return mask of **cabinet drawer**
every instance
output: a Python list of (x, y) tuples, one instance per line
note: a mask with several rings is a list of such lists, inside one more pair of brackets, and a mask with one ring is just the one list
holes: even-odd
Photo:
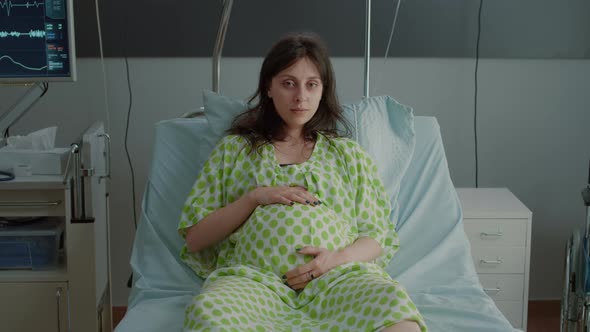
[(464, 228), (468, 238), (472, 246), (526, 246), (527, 223), (527, 219), (464, 219)]
[(478, 277), (486, 293), (495, 301), (522, 301), (524, 294), (524, 275), (513, 275), (491, 274), (480, 274)]
[(0, 215), (6, 217), (33, 216), (61, 216), (65, 215), (64, 190), (8, 190), (4, 191), (0, 191)]
[(2, 331), (19, 332), (39, 331), (56, 332), (64, 332), (69, 331), (68, 316), (68, 292), (66, 283), (0, 283), (0, 319)]
[(523, 301), (495, 301), (498, 308), (504, 315), (506, 317), (513, 327), (518, 328), (522, 328), (523, 318)]
[(472, 247), (471, 251), (474, 263), (477, 273), (494, 273), (507, 274), (511, 273), (520, 274), (524, 273), (525, 259), (525, 247)]

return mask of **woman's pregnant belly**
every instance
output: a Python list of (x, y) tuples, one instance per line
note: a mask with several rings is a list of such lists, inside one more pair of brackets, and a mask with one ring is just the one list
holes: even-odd
[(350, 232), (350, 224), (325, 205), (313, 206), (298, 204), (291, 206), (276, 204), (275, 205), (261, 206), (256, 209), (238, 232), (233, 236), (235, 243), (233, 259), (235, 263), (244, 264), (272, 272), (279, 276), (296, 267), (310, 261), (314, 257), (297, 253), (295, 249), (307, 246), (321, 247), (333, 250), (347, 246), (355, 239)]

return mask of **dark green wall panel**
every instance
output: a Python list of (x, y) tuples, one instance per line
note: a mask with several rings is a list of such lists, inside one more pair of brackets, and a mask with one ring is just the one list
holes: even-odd
[[(214, 0), (100, 0), (105, 55), (111, 57), (129, 56), (134, 57), (211, 57), (223, 1)], [(313, 31), (322, 35), (328, 44), (333, 56), (346, 57), (362, 57), (364, 53), (365, 0), (308, 0), (294, 1), (272, 0), (235, 0), (223, 55), (230, 57), (259, 57), (264, 55), (272, 43), (283, 34), (292, 31)], [(538, 0), (484, 0), (483, 7), (480, 56), (494, 58), (590, 58), (590, 0), (566, 0), (560, 1)], [(474, 57), (479, 0), (402, 0), (398, 21), (389, 56), (396, 57)], [(91, 57), (99, 55), (94, 0), (75, 0), (77, 47), (79, 56)], [(375, 57), (384, 55), (397, 0), (373, 0), (372, 31), (372, 52)]]

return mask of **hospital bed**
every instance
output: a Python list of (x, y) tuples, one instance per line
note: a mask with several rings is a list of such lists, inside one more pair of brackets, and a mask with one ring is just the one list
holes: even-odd
[[(387, 268), (388, 273), (404, 285), (425, 319), (431, 331), (471, 332), (476, 331), (505, 332), (514, 330), (479, 283), (471, 257), (469, 244), (463, 228), (461, 207), (449, 173), (438, 123), (435, 118), (418, 116), (414, 118), (415, 147), (399, 187), (396, 218), (401, 248)], [(181, 118), (163, 121), (157, 124), (154, 156), (142, 203), (141, 221), (136, 234), (131, 261), (134, 280), (125, 317), (116, 328), (116, 332), (146, 331), (182, 331), (185, 307), (204, 282), (179, 260), (179, 252), (184, 242), (176, 230), (183, 204), (200, 170), (217, 139), (204, 116), (191, 119)]]
[[(386, 269), (388, 273), (403, 284), (425, 319), (430, 331), (469, 332), (504, 332), (515, 331), (479, 283), (470, 253), (470, 247), (463, 228), (461, 207), (450, 176), (437, 120), (432, 117), (415, 117), (404, 107), (386, 98), (369, 99), (370, 23), (370, 0), (367, 0), (364, 93), (365, 113), (358, 112), (355, 106), (344, 111), (354, 110), (348, 121), (353, 125), (353, 136), (374, 157), (395, 210), (390, 219), (395, 223), (402, 247)], [(157, 124), (154, 155), (142, 203), (141, 219), (136, 233), (131, 260), (133, 283), (126, 315), (116, 328), (116, 332), (182, 331), (185, 307), (200, 290), (203, 282), (178, 256), (184, 242), (176, 230), (185, 200), (209, 154), (220, 138), (220, 127), (216, 119), (227, 115), (224, 107), (217, 112), (212, 112), (205, 99), (205, 111), (210, 117), (181, 118), (163, 121)], [(213, 91), (219, 91), (219, 66), (223, 42), (233, 0), (225, 0), (213, 57)], [(385, 101), (392, 103), (385, 114), (371, 108), (371, 103)], [(392, 158), (399, 152), (407, 152), (407, 161), (402, 168), (398, 158)], [(392, 154), (383, 153), (382, 147), (401, 147)], [(401, 118), (389, 117), (394, 109)], [(393, 129), (394, 134), (384, 135), (387, 129)], [(240, 103), (231, 99), (228, 104), (234, 105)], [(380, 130), (373, 130), (376, 124), (381, 125)]]

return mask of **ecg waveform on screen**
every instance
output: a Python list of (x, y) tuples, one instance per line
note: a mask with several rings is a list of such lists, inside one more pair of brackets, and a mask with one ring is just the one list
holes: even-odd
[(70, 28), (69, 17), (70, 19), (69, 7), (74, 0), (0, 0), (0, 82), (16, 80), (57, 80), (73, 78), (73, 72), (75, 61), (69, 37)]
[(8, 17), (9, 15), (10, 17), (12, 8), (17, 7), (23, 7), (28, 9), (29, 8), (33, 7), (37, 8), (44, 5), (45, 4), (44, 2), (40, 2), (34, 1), (35, 2), (17, 3), (12, 3), (14, 2), (8, 0), (4, 0), (4, 1), (0, 0), (0, 9), (6, 9), (7, 15)]
[(14, 64), (19, 66), (28, 70), (41, 71), (47, 68), (47, 65), (40, 67), (30, 67), (23, 64), (14, 60), (14, 59), (9, 56), (5, 55), (1, 56), (0, 57), (0, 62), (1, 62), (6, 59)]
[(46, 34), (47, 33), (43, 30), (30, 30), (29, 32), (7, 31), (0, 31), (0, 38), (5, 38), (12, 37), (17, 38), (21, 37), (38, 38), (45, 38)]

